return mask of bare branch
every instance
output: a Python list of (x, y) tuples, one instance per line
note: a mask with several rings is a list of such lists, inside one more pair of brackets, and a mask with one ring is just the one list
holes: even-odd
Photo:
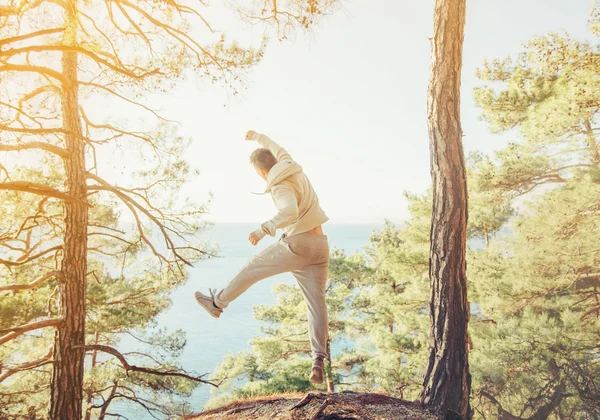
[(18, 121), (24, 128), (25, 124), (21, 121), (21, 116), (25, 116), (26, 117), (31, 121), (37, 124), (40, 128), (43, 127), (42, 123), (35, 117), (27, 113), (21, 108), (17, 106), (12, 105), (12, 104), (1, 101), (0, 100), (0, 105), (11, 109), (15, 111), (16, 111), (17, 115), (14, 121)]
[(91, 82), (80, 81), (77, 83), (81, 86), (88, 86), (102, 90), (121, 99), (134, 105), (142, 108), (151, 113), (158, 119), (163, 121), (172, 122), (172, 121), (160, 116), (157, 112), (150, 108), (138, 102), (134, 101), (115, 91), (103, 85)]
[(39, 95), (48, 91), (53, 91), (60, 95), (61, 90), (58, 86), (51, 84), (40, 86), (25, 95), (19, 99), (18, 104), (18, 108), (21, 109), (24, 107), (24, 103), (30, 100)]
[(102, 185), (96, 186), (89, 186), (87, 190), (104, 190), (114, 193), (129, 208), (136, 219), (138, 230), (143, 239), (153, 251), (154, 254), (160, 258), (165, 259), (161, 254), (157, 252), (150, 240), (144, 234), (139, 218), (135, 209), (137, 209), (147, 217), (159, 228), (168, 248), (174, 255), (177, 259), (189, 266), (193, 265), (180, 255), (164, 225), (147, 209), (117, 187), (110, 184), (101, 178), (88, 172), (88, 177)]
[(5, 336), (0, 337), (0, 345), (1, 345), (18, 337), (27, 332), (43, 328), (52, 327), (58, 326), (62, 321), (61, 319), (51, 318), (53, 319), (46, 319), (41, 321), (33, 322), (19, 326), (6, 329), (0, 329), (0, 334), (9, 331), (9, 333), (4, 335)]
[(59, 72), (49, 68), (41, 66), (28, 65), (10, 64), (5, 64), (0, 67), (0, 72), (8, 71), (23, 72), (29, 72), (40, 73), (38, 74), (49, 76), (59, 81), (64, 85), (70, 88), (71, 87), (71, 82)]
[(209, 381), (202, 379), (202, 376), (193, 376), (183, 372), (173, 370), (165, 371), (132, 365), (129, 364), (123, 355), (117, 350), (112, 347), (103, 345), (87, 345), (83, 346), (74, 346), (74, 348), (83, 348), (87, 351), (99, 351), (110, 354), (116, 357), (127, 372), (132, 371), (161, 376), (172, 376), (185, 378), (197, 382), (208, 384), (217, 387), (217, 385)]
[(27, 127), (21, 128), (8, 126), (4, 125), (0, 125), (0, 130), (8, 132), (13, 132), (17, 133), (30, 134), (42, 135), (47, 134), (62, 134), (71, 136), (75, 136), (81, 138), (85, 140), (90, 140), (82, 136), (78, 136), (75, 132), (71, 132), (62, 128), (31, 128)]
[(33, 149), (39, 149), (47, 151), (55, 154), (63, 158), (68, 156), (69, 154), (66, 150), (58, 146), (53, 145), (49, 143), (39, 142), (26, 142), (28, 143), (14, 144), (0, 144), (0, 151), (19, 151)]
[(25, 181), (13, 181), (9, 182), (0, 183), (0, 190), (18, 191), (50, 197), (57, 198), (68, 202), (73, 201), (83, 201), (46, 185)]
[(57, 33), (63, 32), (66, 28), (53, 28), (51, 29), (46, 29), (23, 35), (1, 39), (0, 40), (0, 46), (16, 42), (35, 37)]
[(119, 3), (134, 10), (154, 25), (164, 30), (172, 37), (176, 39), (196, 54), (199, 61), (205, 64), (200, 56), (200, 52), (210, 58), (210, 59), (219, 69), (224, 70), (224, 69), (220, 62), (208, 51), (199, 44), (193, 38), (183, 31), (162, 22), (154, 18), (148, 13), (136, 5), (126, 0), (111, 0), (112, 3)]
[(38, 253), (28, 258), (16, 261), (12, 261), (8, 260), (0, 259), (0, 264), (7, 266), (17, 266), (24, 265), (51, 252), (61, 250), (63, 249), (62, 245), (59, 245), (52, 247)]
[(120, 241), (125, 243), (131, 246), (135, 246), (135, 244), (134, 243), (129, 241), (124, 238), (118, 236), (103, 232), (90, 232), (89, 231), (88, 236), (96, 235), (109, 237)]
[[(118, 74), (138, 80), (144, 79), (146, 77), (160, 74), (159, 69), (154, 69), (147, 71), (138, 74), (124, 66), (116, 65), (102, 58), (95, 53), (85, 48), (71, 45), (40, 45), (38, 46), (30, 46), (19, 48), (10, 49), (0, 53), (0, 56), (9, 57), (26, 53), (35, 52), (57, 51), (62, 52), (75, 52), (83, 55), (94, 61), (96, 64), (104, 66)], [(118, 60), (110, 54), (104, 53), (107, 56), (118, 62)], [(136, 68), (138, 70), (142, 69)]]
[[(99, 129), (109, 130), (117, 133), (120, 135), (127, 135), (139, 139), (148, 144), (154, 149), (158, 149), (149, 137), (132, 131), (126, 131), (118, 128), (109, 124), (98, 124), (94, 123), (90, 120), (88, 118), (83, 107), (80, 107), (81, 117), (85, 122), (87, 126), (92, 128)], [(95, 140), (94, 142), (100, 143), (106, 140)]]
[(14, 6), (3, 5), (1, 6), (0, 7), (0, 17), (5, 17), (18, 14), (19, 13), (19, 9), (18, 8)]
[(49, 279), (54, 277), (59, 279), (62, 278), (62, 272), (58, 271), (52, 271), (27, 284), (16, 284), (12, 285), (0, 286), (0, 292), (9, 291), (13, 291), (15, 292), (34, 288), (45, 281)]
[(48, 363), (52, 363), (52, 361), (48, 361), (52, 355), (52, 349), (50, 349), (45, 355), (38, 359), (15, 366), (16, 367), (7, 368), (5, 373), (0, 375), (0, 383), (1, 383), (8, 378), (13, 375), (20, 372), (42, 366)]

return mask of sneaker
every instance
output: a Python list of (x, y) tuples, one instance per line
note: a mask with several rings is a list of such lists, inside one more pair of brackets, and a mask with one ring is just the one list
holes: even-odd
[(210, 295), (211, 296), (207, 296), (202, 293), (198, 291), (195, 292), (195, 298), (198, 303), (214, 318), (219, 318), (223, 311), (222, 309), (217, 307), (214, 303), (214, 294), (217, 289), (209, 289)]
[(319, 358), (318, 358), (313, 361), (312, 371), (311, 374), (309, 378), (309, 382), (313, 384), (322, 384), (324, 380), (324, 372), (323, 359)]

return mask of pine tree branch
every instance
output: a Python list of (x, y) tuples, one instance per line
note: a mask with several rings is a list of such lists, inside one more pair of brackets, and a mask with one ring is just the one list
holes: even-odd
[(15, 111), (17, 115), (13, 120), (8, 122), (8, 124), (18, 121), (21, 125), (21, 126), (25, 127), (25, 123), (21, 120), (21, 116), (25, 116), (27, 118), (31, 121), (37, 124), (39, 128), (43, 128), (43, 124), (35, 117), (27, 113), (20, 107), (12, 105), (12, 104), (0, 101), (0, 106), (6, 107)]
[[(137, 80), (142, 80), (147, 77), (155, 75), (160, 75), (159, 69), (153, 69), (136, 73), (135, 70), (144, 70), (136, 67), (130, 69), (125, 66), (116, 65), (105, 59), (99, 56), (95, 53), (83, 47), (71, 45), (35, 45), (19, 48), (9, 49), (4, 51), (0, 51), (0, 57), (10, 57), (22, 54), (28, 54), (32, 52), (47, 52), (51, 51), (66, 52), (73, 52), (78, 53), (90, 59), (99, 65), (109, 69), (118, 74)], [(109, 54), (103, 53), (113, 60), (119, 63), (119, 59)]]
[(95, 235), (109, 237), (120, 241), (129, 245), (130, 246), (135, 246), (135, 244), (134, 243), (129, 241), (124, 238), (118, 236), (103, 232), (89, 232), (88, 235), (89, 236)]
[(136, 35), (142, 38), (148, 47), (151, 52), (153, 51), (152, 45), (149, 39), (142, 29), (136, 23), (127, 12), (121, 4), (117, 3), (116, 4), (119, 9), (123, 15), (131, 25), (137, 32), (137, 34), (133, 33), (132, 35)]
[(2, 373), (0, 368), (0, 383), (1, 383), (8, 378), (15, 374), (20, 372), (38, 367), (53, 362), (48, 360), (52, 355), (52, 349), (50, 349), (45, 355), (38, 359), (18, 365), (9, 369), (8, 367), (5, 373)]
[[(154, 143), (150, 138), (146, 136), (136, 132), (123, 130), (110, 124), (96, 124), (89, 120), (87, 116), (83, 107), (80, 107), (81, 116), (84, 121), (88, 127), (90, 127), (101, 130), (109, 130), (116, 133), (120, 136), (121, 135), (130, 136), (141, 140), (144, 142), (149, 144), (152, 148), (156, 150), (158, 149)], [(105, 142), (105, 140), (94, 140), (94, 142), (100, 143)]]
[(3, 5), (1, 6), (0, 7), (0, 17), (6, 17), (14, 15), (17, 15), (19, 12), (19, 8), (12, 6)]
[(27, 134), (43, 135), (52, 134), (58, 134), (71, 136), (75, 136), (84, 140), (91, 141), (87, 137), (80, 136), (75, 133), (69, 131), (62, 128), (31, 128), (27, 127), (21, 128), (8, 126), (4, 125), (0, 125), (0, 130), (8, 132)]
[(31, 38), (50, 34), (63, 32), (66, 28), (53, 28), (49, 29), (46, 29), (23, 35), (1, 39), (0, 40), (0, 46), (12, 43), (17, 42)]
[[(165, 407), (160, 405), (153, 401), (146, 400), (136, 395), (132, 396), (127, 395), (122, 393), (117, 393), (113, 395), (112, 399), (116, 399), (121, 398), (131, 401), (143, 407), (148, 413), (151, 417), (157, 420), (160, 420), (160, 417), (156, 417), (158, 416), (153, 413), (159, 413), (163, 415), (167, 414), (165, 411)], [(153, 405), (154, 407), (149, 406)]]
[(501, 403), (493, 396), (484, 390), (479, 391), (480, 395), (484, 396), (498, 408), (498, 420), (544, 420), (548, 418), (551, 413), (560, 403), (566, 395), (565, 392), (566, 388), (564, 383), (562, 381), (554, 391), (548, 402), (537, 409), (534, 414), (529, 417), (525, 418), (513, 415), (513, 414), (503, 409)]
[(117, 195), (130, 211), (133, 216), (134, 217), (140, 238), (146, 243), (154, 255), (158, 258), (163, 261), (168, 262), (168, 260), (163, 254), (158, 251), (150, 239), (146, 235), (144, 232), (144, 228), (138, 213), (135, 207), (124, 197), (129, 197), (119, 192), (116, 188), (111, 186), (111, 188), (104, 186), (89, 186), (87, 190), (106, 191), (112, 192)]
[(482, 396), (486, 398), (496, 406), (498, 410), (498, 420), (526, 420), (522, 418), (514, 415), (504, 410), (500, 402), (491, 394), (484, 390), (480, 390), (479, 393)]
[(124, 355), (114, 348), (106, 345), (86, 345), (82, 346), (74, 346), (74, 348), (84, 348), (85, 351), (99, 351), (110, 354), (116, 357), (127, 372), (131, 371), (144, 373), (161, 376), (170, 376), (179, 377), (194, 381), (211, 385), (217, 388), (217, 385), (209, 381), (202, 379), (202, 376), (195, 376), (179, 371), (170, 370), (166, 371), (133, 365), (128, 363)]
[(61, 319), (51, 318), (53, 319), (47, 319), (40, 321), (33, 322), (19, 326), (5, 329), (0, 329), (0, 333), (9, 332), (0, 338), (0, 345), (1, 345), (18, 337), (27, 332), (43, 328), (52, 327), (58, 326), (62, 321)]
[(0, 292), (9, 291), (14, 291), (14, 292), (31, 289), (37, 286), (47, 280), (54, 277), (59, 279), (62, 278), (62, 272), (58, 271), (52, 271), (27, 284), (17, 284), (2, 286), (0, 286)]
[(558, 407), (565, 396), (565, 392), (566, 388), (565, 384), (561, 382), (555, 390), (549, 400), (548, 403), (538, 408), (534, 415), (530, 416), (527, 420), (543, 420), (547, 419), (557, 406)]
[(44, 150), (64, 158), (65, 157), (69, 156), (69, 153), (64, 149), (58, 146), (53, 145), (48, 143), (40, 142), (26, 142), (28, 143), (14, 144), (4, 144), (0, 143), (0, 151), (20, 151), (32, 149), (39, 149)]
[(102, 405), (98, 406), (93, 406), (90, 408), (100, 408), (101, 410), (99, 417), (101, 420), (106, 414), (106, 412), (111, 402), (115, 397), (116, 391), (118, 386), (118, 382), (119, 381), (115, 380), (112, 387), (111, 391), (108, 397), (103, 403)]
[(6, 64), (0, 66), (0, 72), (8, 71), (23, 72), (27, 72), (40, 73), (38, 74), (49, 76), (61, 82), (65, 87), (71, 88), (72, 86), (70, 80), (63, 76), (63, 74), (59, 72), (49, 68), (41, 66), (30, 65), (12, 64)]
[(0, 190), (4, 190), (24, 192), (34, 194), (50, 197), (57, 198), (68, 202), (77, 200), (77, 199), (65, 193), (55, 189), (46, 185), (25, 181), (13, 181), (7, 182), (0, 183)]
[(152, 243), (143, 232), (143, 228), (136, 210), (138, 210), (151, 220), (159, 229), (168, 248), (178, 260), (189, 266), (193, 265), (179, 254), (166, 228), (160, 220), (147, 209), (118, 187), (112, 185), (96, 175), (88, 172), (88, 177), (101, 185), (96, 185), (88, 186), (88, 190), (102, 190), (111, 192), (117, 196), (130, 210), (135, 218), (139, 233), (144, 241), (151, 249), (156, 256), (167, 262), (166, 258), (160, 253), (156, 249)]
[(105, 86), (96, 83), (90, 82), (80, 81), (79, 84), (81, 86), (87, 86), (98, 89), (102, 90), (123, 100), (134, 105), (142, 108), (151, 113), (158, 119), (162, 121), (173, 122), (170, 120), (168, 120), (161, 116), (154, 110), (141, 103), (140, 103), (128, 98), (121, 94)]
[(52, 90), (54, 92), (59, 96), (61, 94), (61, 90), (58, 86), (51, 84), (47, 84), (38, 87), (24, 95), (20, 98), (17, 105), (20, 110), (21, 110), (25, 107), (24, 104), (37, 96)]
[(109, 9), (110, 7), (109, 3), (118, 3), (135, 11), (155, 26), (167, 32), (170, 36), (178, 41), (196, 55), (199, 62), (204, 65), (208, 64), (202, 60), (200, 53), (201, 53), (210, 58), (213, 64), (221, 70), (225, 70), (219, 61), (208, 51), (199, 44), (190, 36), (185, 32), (158, 20), (138, 6), (126, 0), (106, 0), (107, 6)]
[(584, 320), (589, 316), (596, 312), (597, 316), (596, 314), (597, 318), (599, 313), (600, 315), (600, 306), (595, 306), (597, 307), (593, 307), (584, 313), (580, 318), (580, 320)]
[(15, 266), (19, 266), (24, 265), (51, 252), (60, 250), (64, 249), (62, 245), (59, 245), (52, 247), (38, 253), (28, 258), (20, 260), (14, 261), (7, 260), (3, 259), (0, 259), (0, 263), (8, 267)]

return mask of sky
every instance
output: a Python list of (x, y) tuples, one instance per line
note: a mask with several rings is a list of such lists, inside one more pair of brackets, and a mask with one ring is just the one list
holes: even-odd
[[(208, 219), (215, 222), (264, 222), (276, 213), (270, 197), (251, 194), (264, 189), (264, 181), (258, 177), (247, 160), (256, 143), (243, 141), (246, 130), (254, 130), (266, 134), (286, 148), (297, 162), (301, 164), (316, 190), (323, 208), (333, 223), (382, 223), (385, 218), (399, 224), (409, 216), (403, 192), (425, 193), (430, 183), (426, 105), (434, 0), (346, 0), (339, 12), (324, 19), (310, 37), (300, 34), (285, 43), (272, 38), (263, 60), (246, 74), (245, 88), (239, 96), (198, 77), (191, 77), (159, 100), (164, 115), (180, 122), (183, 135), (193, 138), (187, 159), (202, 172), (187, 188), (187, 193), (204, 202), (211, 192), (214, 197)], [(489, 153), (516, 139), (516, 133), (492, 135), (486, 124), (478, 119), (480, 113), (473, 102), (473, 88), (479, 84), (474, 72), (484, 59), (501, 58), (518, 53), (529, 38), (552, 31), (565, 31), (579, 39), (590, 39), (586, 24), (592, 0), (503, 0), (469, 0), (467, 5), (462, 84), (462, 118), (465, 152), (479, 150)], [(264, 28), (241, 23), (230, 10), (214, 9), (210, 24), (245, 44), (252, 43)]]

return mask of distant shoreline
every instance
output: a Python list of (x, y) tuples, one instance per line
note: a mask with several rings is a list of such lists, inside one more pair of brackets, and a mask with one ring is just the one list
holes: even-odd
[[(364, 222), (357, 223), (351, 222), (327, 222), (322, 226), (346, 226), (350, 225), (355, 226), (383, 226), (386, 224), (383, 222), (372, 222), (374, 223)], [(214, 225), (252, 225), (261, 224), (261, 221), (251, 222), (215, 222), (207, 221)], [(394, 223), (395, 226), (402, 226), (402, 223)]]

